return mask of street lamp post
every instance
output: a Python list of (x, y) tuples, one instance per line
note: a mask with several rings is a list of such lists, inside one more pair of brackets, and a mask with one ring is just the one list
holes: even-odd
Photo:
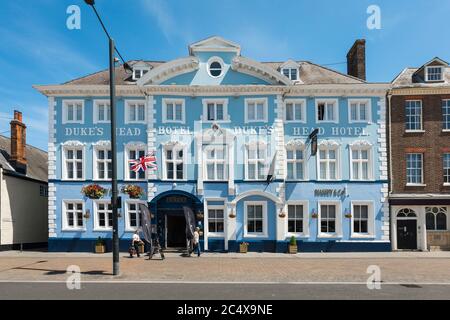
[[(112, 240), (113, 262), (113, 275), (120, 275), (119, 252), (118, 218), (118, 209), (119, 205), (118, 197), (117, 174), (117, 159), (116, 136), (116, 125), (115, 80), (115, 53), (116, 51), (123, 60), (120, 54), (116, 49), (114, 41), (110, 36), (105, 27), (95, 7), (95, 0), (85, 0), (86, 3), (92, 7), (101, 25), (109, 40), (109, 65), (110, 87), (110, 110), (111, 132), (111, 144), (112, 184), (112, 194), (111, 198), (112, 214), (112, 225), (113, 229)], [(129, 68), (129, 67), (124, 60), (124, 68)]]

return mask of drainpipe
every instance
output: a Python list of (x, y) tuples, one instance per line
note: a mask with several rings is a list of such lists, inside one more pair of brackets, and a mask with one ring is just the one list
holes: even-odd
[[(388, 204), (389, 202), (389, 198), (392, 192), (392, 186), (394, 181), (392, 171), (392, 151), (391, 124), (392, 126), (391, 119), (392, 110), (391, 106), (391, 102), (392, 94), (390, 89), (387, 94), (388, 102), (388, 125), (389, 129), (388, 134), (389, 135), (388, 148), (389, 155), (388, 156)], [(397, 250), (396, 224), (392, 209), (390, 203), (389, 205), (390, 227), (390, 232), (391, 250)]]

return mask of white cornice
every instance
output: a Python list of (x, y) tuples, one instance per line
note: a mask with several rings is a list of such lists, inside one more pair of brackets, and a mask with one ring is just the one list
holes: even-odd
[(351, 143), (350, 142), (350, 146), (355, 147), (369, 147), (373, 145), (368, 141), (366, 140), (356, 140)]
[(299, 139), (292, 139), (286, 143), (286, 147), (287, 149), (304, 148), (305, 146), (305, 142)]
[(136, 83), (138, 87), (142, 86), (146, 84), (159, 84), (165, 81), (178, 75), (190, 72), (197, 70), (199, 66), (199, 62), (198, 58), (194, 57), (187, 57), (185, 58), (177, 59), (160, 65), (152, 70), (148, 72), (140, 79)]
[(321, 140), (318, 145), (322, 147), (336, 147), (340, 146), (340, 143), (334, 140)]
[(273, 84), (279, 84), (292, 85), (293, 82), (288, 78), (277, 71), (263, 64), (253, 60), (239, 56), (238, 56), (233, 59), (231, 68), (236, 71), (237, 71), (261, 78)]
[[(153, 95), (214, 96), (231, 96), (263, 94), (284, 94), (285, 97), (326, 96), (334, 97), (339, 96), (384, 96), (389, 88), (389, 85), (384, 83), (376, 83), (372, 84), (323, 84), (305, 85), (307, 84), (285, 86), (281, 85), (229, 85), (219, 86), (215, 85), (207, 86), (171, 85), (148, 85), (141, 87), (134, 85), (116, 85), (116, 96), (144, 96), (144, 94)], [(35, 85), (34, 88), (46, 96), (55, 96), (88, 97), (105, 96), (109, 95), (109, 85)]]

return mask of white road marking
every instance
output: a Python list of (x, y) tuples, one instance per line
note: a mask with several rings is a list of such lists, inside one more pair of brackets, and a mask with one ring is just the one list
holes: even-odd
[[(184, 281), (162, 280), (144, 280), (140, 281), (136, 280), (86, 280), (80, 282), (91, 284), (133, 284), (223, 284), (240, 285), (244, 284), (259, 285), (278, 285), (282, 284), (301, 285), (366, 285), (366, 282), (325, 282), (317, 281), (319, 282), (298, 282), (294, 281), (280, 282), (275, 281), (263, 282), (254, 282), (250, 281), (244, 282), (236, 282), (226, 281), (222, 282), (218, 281)], [(381, 285), (422, 285), (424, 286), (429, 285), (450, 286), (450, 282), (381, 282)], [(65, 284), (66, 280), (0, 280), (0, 283), (61, 283)]]

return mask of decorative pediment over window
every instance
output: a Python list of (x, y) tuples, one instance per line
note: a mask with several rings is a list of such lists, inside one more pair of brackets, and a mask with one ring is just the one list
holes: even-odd
[(145, 143), (138, 141), (132, 141), (130, 142), (125, 143), (123, 144), (127, 147), (145, 148), (144, 149), (147, 147)]
[(240, 56), (236, 56), (233, 60), (231, 68), (235, 71), (251, 75), (262, 79), (267, 81), (272, 84), (276, 85), (277, 84), (292, 85), (292, 81), (278, 72), (276, 70), (256, 61), (246, 58)]
[(194, 43), (189, 46), (189, 55), (193, 55), (197, 52), (233, 52), (237, 54), (235, 55), (240, 55), (240, 51), (241, 49), (239, 45), (231, 41), (222, 38), (218, 36), (214, 36), (204, 40)]
[(108, 140), (100, 140), (92, 144), (95, 146), (102, 147), (111, 147), (111, 142)]
[(180, 141), (169, 141), (161, 144), (166, 148), (183, 148), (187, 145), (186, 144)]
[(61, 144), (64, 146), (75, 147), (81, 147), (85, 146), (85, 143), (80, 142), (82, 141), (74, 140), (71, 140), (67, 141)]
[(320, 146), (318, 147), (331, 147), (329, 148), (335, 147), (339, 147), (340, 145), (340, 143), (334, 140), (321, 140), (318, 145)]
[(305, 146), (305, 142), (299, 139), (292, 139), (286, 143), (286, 148), (289, 149), (293, 149), (304, 148)]
[(350, 143), (351, 148), (352, 147), (371, 147), (372, 145), (369, 141), (365, 140), (357, 140)]
[(165, 81), (178, 75), (191, 72), (197, 70), (199, 67), (199, 61), (197, 57), (189, 57), (173, 60), (158, 66), (148, 72), (141, 78), (136, 82), (138, 86), (149, 85), (154, 85), (159, 84)]
[(252, 148), (263, 148), (267, 147), (267, 142), (266, 142), (262, 140), (253, 140), (246, 143), (246, 146)]

